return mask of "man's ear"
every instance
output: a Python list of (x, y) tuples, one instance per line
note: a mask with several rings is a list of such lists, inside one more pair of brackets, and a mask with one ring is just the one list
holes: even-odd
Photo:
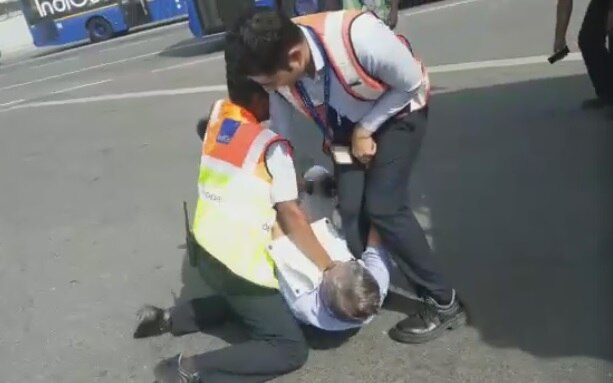
[(288, 55), (288, 63), (291, 69), (295, 69), (299, 68), (303, 60), (303, 53), (299, 45), (296, 45), (289, 50)]

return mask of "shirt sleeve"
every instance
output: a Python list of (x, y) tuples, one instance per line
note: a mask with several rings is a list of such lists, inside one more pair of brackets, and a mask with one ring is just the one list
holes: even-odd
[(370, 14), (364, 14), (354, 21), (350, 32), (353, 45), (358, 59), (365, 71), (375, 78), (389, 86), (389, 90), (378, 99), (370, 112), (365, 115), (359, 123), (364, 128), (372, 132), (376, 131), (383, 123), (406, 107), (423, 82), (421, 66), (415, 59), (408, 48), (404, 45), (392, 30), (387, 27), (383, 21)]
[(390, 274), (389, 270), (390, 264), (388, 256), (385, 250), (379, 247), (368, 247), (362, 255), (362, 261), (365, 267), (373, 276), (379, 286), (382, 303), (388, 293), (390, 282)]
[(272, 178), (271, 201), (273, 205), (279, 203), (298, 199), (298, 193), (296, 173), (292, 157), (286, 144), (282, 142), (274, 142), (268, 149), (266, 153), (266, 164), (269, 172)]

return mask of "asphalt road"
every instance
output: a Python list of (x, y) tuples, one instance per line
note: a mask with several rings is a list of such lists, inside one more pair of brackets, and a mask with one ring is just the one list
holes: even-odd
[[(613, 124), (601, 113), (580, 111), (578, 104), (593, 94), (578, 55), (552, 67), (543, 61), (551, 49), (555, 7), (550, 0), (464, 0), (411, 9), (402, 16), (398, 30), (407, 33), (431, 69), (434, 86), (430, 129), (413, 182), (413, 201), (432, 238), (439, 260), (471, 309), (472, 324), (427, 345), (409, 346), (393, 343), (385, 333), (400, 317), (404, 301), (396, 295), (379, 318), (350, 340), (311, 336), (314, 350), (305, 368), (276, 382), (380, 382), (613, 383), (613, 269), (610, 212), (613, 189)], [(181, 351), (194, 352), (217, 348), (242, 337), (233, 325), (210, 334), (136, 341), (131, 339), (136, 309), (144, 302), (163, 306), (204, 292), (184, 261), (181, 201), (194, 205), (199, 149), (193, 126), (215, 99), (224, 96), (224, 72), (217, 42), (192, 40), (185, 24), (178, 24), (104, 43), (0, 65), (0, 383), (151, 382), (154, 363)], [(298, 155), (301, 161), (311, 157), (317, 142), (316, 130), (305, 125)], [(576, 1), (571, 37), (576, 35), (587, 0)]]

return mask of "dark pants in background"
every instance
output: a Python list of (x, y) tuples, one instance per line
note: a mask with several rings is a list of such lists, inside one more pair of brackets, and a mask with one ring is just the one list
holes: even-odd
[(587, 70), (598, 97), (603, 100), (613, 102), (613, 51), (610, 50), (613, 45), (609, 40), (609, 49), (606, 44), (607, 36), (606, 26), (609, 8), (611, 0), (591, 0), (582, 25), (579, 35), (579, 46), (581, 50)]
[[(409, 266), (410, 270), (403, 270), (416, 286), (419, 294), (434, 297), (438, 302), (446, 303), (452, 298), (451, 290), (437, 268), (424, 232), (410, 208), (409, 197), (409, 181), (412, 168), (420, 149), (427, 125), (427, 109), (411, 113), (403, 117), (389, 120), (376, 132), (374, 137), (377, 144), (377, 152), (368, 170), (356, 162), (351, 165), (335, 165), (340, 212), (343, 224), (343, 229), (350, 249), (357, 257), (363, 252), (370, 222), (378, 230), (384, 243), (393, 254)], [(339, 134), (335, 138), (335, 144), (346, 145), (350, 143), (350, 129), (346, 129), (344, 134)]]
[(255, 383), (264, 382), (299, 368), (307, 361), (308, 347), (300, 328), (279, 292), (253, 284), (235, 275), (222, 264), (209, 255), (204, 255), (199, 262), (199, 270), (206, 283), (218, 294), (212, 296), (179, 304), (171, 310), (171, 333), (178, 335), (196, 332), (221, 324), (230, 319), (236, 319), (246, 326), (249, 336), (248, 341), (218, 350), (183, 359), (186, 366), (197, 369), (202, 381), (208, 383)]

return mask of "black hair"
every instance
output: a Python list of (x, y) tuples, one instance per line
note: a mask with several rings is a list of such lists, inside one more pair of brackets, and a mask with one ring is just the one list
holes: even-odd
[(248, 109), (254, 96), (268, 97), (268, 93), (266, 91), (261, 85), (250, 79), (239, 71), (237, 67), (237, 62), (236, 55), (238, 51), (237, 48), (237, 42), (229, 38), (226, 42), (225, 50), (226, 72), (226, 80), (229, 97), (232, 102), (243, 107)]
[(201, 140), (204, 140), (204, 138), (209, 122), (209, 118), (202, 118), (204, 119), (200, 119), (197, 123), (196, 130), (197, 134)]
[(280, 70), (289, 69), (289, 61), (288, 54), (290, 49), (301, 42), (304, 38), (301, 29), (287, 16), (277, 10), (263, 9), (256, 8), (242, 14), (227, 34), (226, 40), (232, 43), (233, 54), (237, 71), (247, 76), (264, 75), (271, 75)]

